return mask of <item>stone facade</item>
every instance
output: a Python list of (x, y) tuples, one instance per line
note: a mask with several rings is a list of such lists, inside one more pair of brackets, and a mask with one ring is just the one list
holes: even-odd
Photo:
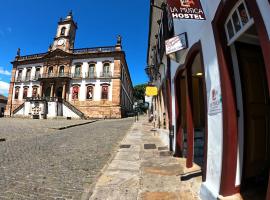
[[(19, 113), (24, 113), (25, 117), (33, 117), (33, 110), (39, 110), (38, 102), (42, 102), (47, 101), (46, 105), (50, 102), (55, 102), (56, 109), (48, 106), (44, 112), (49, 116), (59, 116), (68, 117), (61, 107), (65, 104), (70, 111), (70, 116), (77, 115), (82, 118), (118, 118), (125, 117), (128, 112), (132, 111), (133, 99), (133, 87), (125, 57), (125, 53), (122, 49), (120, 36), (118, 36), (116, 45), (103, 47), (92, 48), (74, 49), (75, 34), (77, 26), (73, 19), (71, 12), (64, 20), (60, 20), (54, 41), (46, 53), (36, 54), (25, 56), (20, 56), (20, 50), (18, 49), (17, 55), (12, 63), (13, 67), (7, 104), (5, 112), (5, 116), (15, 116)], [(24, 102), (29, 102), (36, 107), (31, 107), (29, 112), (18, 112), (25, 108)], [(51, 109), (57, 114), (48, 113)]]

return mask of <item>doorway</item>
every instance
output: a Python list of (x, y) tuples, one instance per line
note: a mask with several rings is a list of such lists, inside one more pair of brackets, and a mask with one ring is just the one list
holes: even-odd
[[(243, 129), (238, 133), (242, 136), (243, 143), (239, 142), (239, 147), (243, 149), (242, 154), (242, 162), (239, 164), (242, 165), (241, 190), (242, 197), (246, 200), (265, 200), (266, 196), (269, 176), (270, 156), (270, 105), (268, 87), (263, 54), (260, 45), (254, 38), (258, 38), (255, 27), (253, 25), (248, 31), (243, 34), (234, 44), (236, 56), (238, 63), (238, 67), (240, 82), (235, 80), (235, 87), (240, 86), (242, 99), (236, 101), (242, 102), (241, 108), (237, 110), (243, 110), (238, 117), (239, 121), (243, 120)], [(251, 34), (253, 39), (254, 40), (250, 40)], [(235, 96), (239, 99), (239, 94)], [(236, 94), (239, 92), (236, 88)]]
[(62, 94), (63, 88), (61, 87), (60, 86), (57, 90), (56, 95), (58, 99), (62, 99)]
[(45, 98), (50, 98), (51, 88), (52, 87), (47, 87), (45, 91)]

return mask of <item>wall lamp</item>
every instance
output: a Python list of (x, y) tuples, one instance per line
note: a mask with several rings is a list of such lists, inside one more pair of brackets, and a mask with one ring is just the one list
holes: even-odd
[(165, 5), (167, 4), (163, 2), (160, 7), (156, 5), (155, 5), (153, 1), (151, 1), (151, 6), (155, 8), (159, 9), (163, 11), (165, 10), (167, 5)]

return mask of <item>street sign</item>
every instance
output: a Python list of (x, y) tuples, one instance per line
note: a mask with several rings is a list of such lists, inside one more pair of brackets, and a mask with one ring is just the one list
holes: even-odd
[(182, 33), (182, 34), (176, 36), (165, 41), (166, 55), (168, 55), (184, 49), (188, 48), (187, 34), (186, 33)]
[(203, 9), (201, 5), (200, 0), (167, 0), (168, 6), (169, 4), (169, 9), (174, 19), (186, 19), (201, 20), (205, 20), (205, 15)]
[(153, 86), (147, 86), (146, 88), (146, 92), (145, 92), (147, 96), (156, 96), (158, 94), (158, 90), (157, 87)]

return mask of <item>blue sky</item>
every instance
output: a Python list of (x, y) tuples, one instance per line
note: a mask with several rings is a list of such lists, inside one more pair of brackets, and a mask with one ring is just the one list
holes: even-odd
[(0, 10), (0, 93), (7, 95), (7, 90), (10, 79), (10, 73), (13, 66), (9, 63), (14, 59), (18, 47), (21, 47), (21, 55), (25, 55), (46, 52), (56, 33), (57, 23), (60, 17), (64, 17), (68, 14), (69, 10), (73, 11), (74, 20), (78, 23), (78, 27), (75, 44), (75, 48), (116, 45), (116, 37), (119, 33), (123, 37), (122, 42), (132, 79), (134, 85), (147, 82), (147, 78), (144, 72), (146, 61), (146, 57), (148, 34), (149, 4), (149, 0), (138, 0), (134, 1), (126, 0), (109, 0), (103, 1), (83, 0), (8, 0), (1, 3)]

